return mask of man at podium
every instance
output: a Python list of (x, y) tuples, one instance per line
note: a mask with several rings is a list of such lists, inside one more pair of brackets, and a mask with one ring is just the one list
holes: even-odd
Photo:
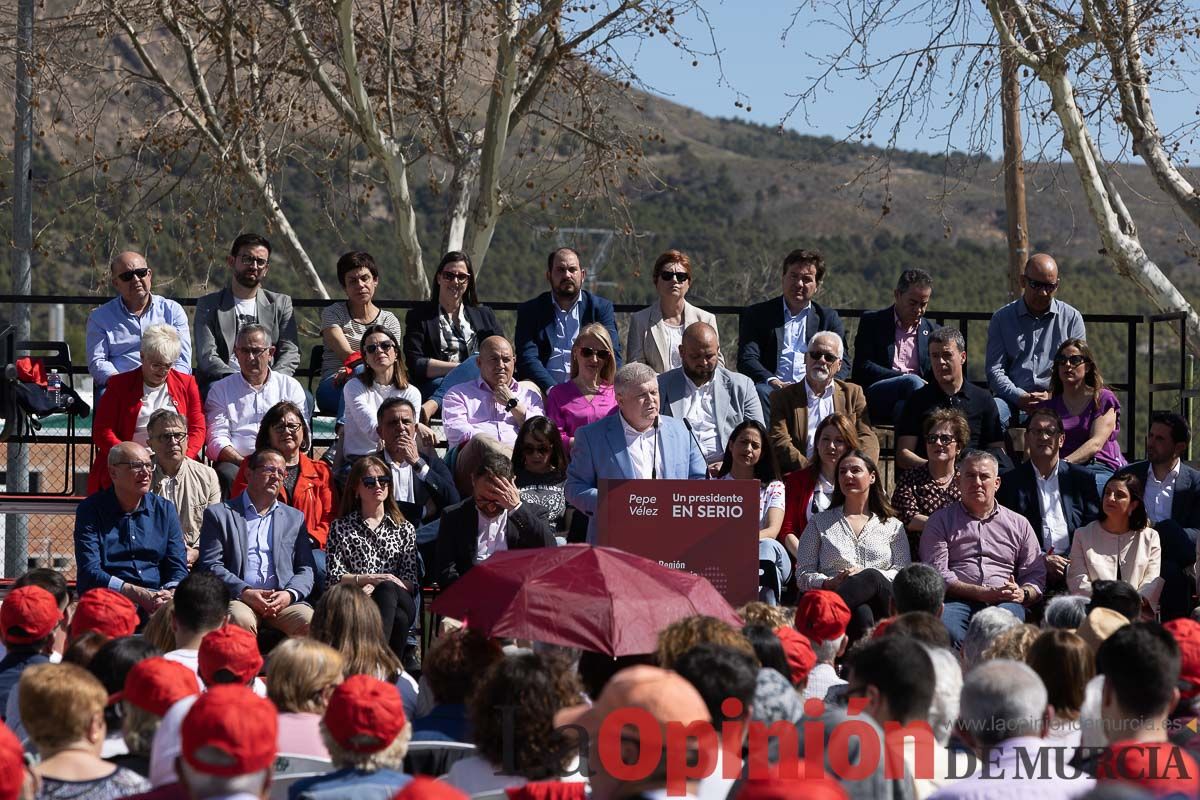
[(694, 438), (680, 420), (658, 415), (660, 405), (657, 376), (652, 368), (640, 362), (623, 365), (616, 373), (614, 383), (619, 412), (577, 430), (572, 457), (568, 469), (565, 490), (567, 502), (589, 516), (588, 542), (594, 544), (597, 540), (596, 519), (599, 481), (603, 479), (691, 479), (706, 477), (706, 465)]

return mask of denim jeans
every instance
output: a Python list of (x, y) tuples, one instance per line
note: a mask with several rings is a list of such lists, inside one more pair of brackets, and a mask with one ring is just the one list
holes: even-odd
[[(950, 636), (952, 645), (955, 650), (959, 649), (966, 634), (972, 617), (979, 611), (989, 606), (981, 602), (956, 601), (946, 600), (943, 607), (942, 620)], [(1026, 612), (1025, 607), (1017, 603), (1007, 602), (998, 604), (997, 607), (1007, 610), (1014, 614), (1019, 620), (1024, 621)]]
[[(779, 581), (778, 586), (785, 587), (792, 577), (792, 566), (790, 556), (782, 544), (775, 539), (759, 539), (759, 562), (768, 561), (773, 562)], [(760, 600), (773, 605), (778, 605), (779, 599), (776, 595), (774, 576), (763, 575), (760, 580)]]

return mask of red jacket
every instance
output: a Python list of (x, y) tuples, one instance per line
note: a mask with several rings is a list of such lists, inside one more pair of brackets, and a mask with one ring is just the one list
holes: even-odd
[(817, 484), (817, 473), (815, 464), (808, 467), (793, 471), (784, 479), (785, 491), (785, 509), (783, 522), (777, 539), (783, 544), (788, 534), (794, 534), (799, 539), (806, 528), (808, 520), (808, 513)]
[[(122, 442), (132, 440), (139, 413), (141, 409), (144, 386), (142, 370), (138, 368), (110, 377), (96, 409), (92, 429), (93, 440), (96, 446), (96, 456), (89, 475), (88, 488), (89, 495), (112, 485), (107, 466), (108, 451)], [(192, 376), (173, 369), (168, 372), (166, 380), (167, 391), (177, 411), (186, 418), (188, 434), (186, 450), (187, 457), (196, 458), (202, 450), (206, 435), (206, 422), (197, 384)]]
[[(299, 456), (299, 473), (292, 497), (288, 497), (284, 485), (280, 483), (279, 500), (304, 513), (308, 531), (319, 543), (321, 549), (325, 548), (330, 525), (335, 515), (335, 503), (336, 499), (331, 472), (327, 464), (322, 461), (314, 461), (302, 453)], [(244, 491), (247, 485), (247, 460), (243, 460), (231, 488), (231, 497), (236, 497)]]

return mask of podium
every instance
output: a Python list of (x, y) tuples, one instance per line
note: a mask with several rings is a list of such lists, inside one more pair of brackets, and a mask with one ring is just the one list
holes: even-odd
[(604, 479), (599, 482), (598, 519), (598, 544), (613, 547), (656, 561), (665, 566), (704, 576), (733, 607), (758, 599), (758, 579), (759, 483), (752, 480), (682, 480)]

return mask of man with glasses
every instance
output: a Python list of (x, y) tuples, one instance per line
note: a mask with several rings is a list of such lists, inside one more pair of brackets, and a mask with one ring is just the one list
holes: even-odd
[(306, 636), (312, 618), (313, 608), (305, 602), (314, 590), (315, 564), (303, 513), (278, 501), (279, 486), (287, 475), (285, 460), (280, 451), (264, 447), (248, 456), (247, 490), (237, 497), (207, 508), (201, 525), (199, 569), (213, 573), (225, 583), (230, 599), (230, 618), (239, 626), (256, 634), (260, 623), (264, 622), (290, 636)]
[(986, 354), (986, 365), (990, 389), (995, 398), (1002, 426), (1007, 428), (1015, 409), (1027, 413), (1050, 396), (1048, 391), (1055, 353), (1063, 342), (1071, 338), (1087, 339), (1081, 312), (1053, 297), (1060, 285), (1058, 267), (1052, 256), (1037, 253), (1027, 261), (1021, 278), (1022, 296), (996, 311), (989, 324)]
[(229, 286), (200, 298), (197, 302), (195, 317), (197, 363), (197, 380), (203, 393), (209, 385), (226, 376), (236, 373), (239, 368), (235, 345), (239, 331), (248, 325), (262, 326), (273, 349), (270, 365), (272, 369), (288, 376), (294, 375), (301, 361), (291, 296), (261, 288), (270, 268), (271, 244), (263, 236), (248, 233), (238, 236), (234, 241), (226, 261), (232, 275)]
[(208, 506), (221, 501), (221, 492), (217, 473), (210, 467), (186, 456), (187, 426), (183, 416), (169, 409), (159, 409), (151, 415), (147, 426), (149, 447), (153, 451), (155, 464), (150, 491), (172, 503), (177, 511), (187, 550), (187, 562), (190, 568), (197, 560), (200, 527), (204, 511)]
[(388, 465), (391, 472), (393, 496), (405, 517), (416, 525), (439, 517), (443, 509), (461, 500), (449, 468), (434, 452), (423, 453), (418, 449), (417, 413), (411, 400), (393, 396), (382, 403), (377, 413), (378, 436), (385, 447), (373, 454)]
[(478, 380), (453, 386), (445, 395), (442, 414), (444, 428), (449, 447), (456, 447), (479, 435), (489, 436), (510, 447), (515, 443), (519, 429), (529, 417), (544, 416), (544, 409), (540, 395), (532, 389), (518, 384), (513, 375), (516, 362), (513, 347), (504, 337), (496, 335), (484, 340), (480, 347), (478, 361), (481, 376)]
[(815, 431), (824, 418), (834, 413), (844, 414), (854, 422), (861, 450), (877, 462), (879, 457), (879, 443), (869, 421), (863, 389), (855, 384), (836, 378), (843, 359), (843, 339), (833, 331), (822, 331), (810, 337), (803, 355), (806, 365), (802, 380), (777, 390), (770, 398), (770, 439), (782, 472), (786, 474), (808, 466), (813, 460)]
[(110, 263), (111, 280), (119, 295), (91, 312), (86, 325), (86, 346), (89, 372), (97, 389), (104, 387), (111, 376), (131, 370), (141, 365), (141, 340), (143, 332), (152, 325), (167, 324), (177, 329), (182, 347), (173, 368), (191, 375), (191, 335), (187, 316), (180, 303), (151, 293), (152, 273), (143, 256), (135, 252), (121, 252)]
[(170, 502), (150, 492), (153, 468), (150, 452), (136, 442), (125, 442), (109, 450), (108, 464), (113, 486), (95, 493), (80, 503), (76, 514), (74, 542), (78, 590), (80, 594), (94, 588), (106, 588), (119, 592), (137, 604), (144, 618), (167, 602), (173, 589), (188, 573), (186, 549), (178, 514)]
[(300, 408), (308, 409), (307, 399), (303, 388), (295, 378), (271, 368), (275, 351), (268, 328), (258, 324), (249, 324), (238, 332), (234, 351), (238, 359), (239, 371), (220, 379), (211, 386), (205, 404), (207, 431), (206, 451), (221, 481), (223, 496), (227, 496), (243, 459), (254, 451), (261, 420), (268, 410), (278, 402), (290, 401)]

